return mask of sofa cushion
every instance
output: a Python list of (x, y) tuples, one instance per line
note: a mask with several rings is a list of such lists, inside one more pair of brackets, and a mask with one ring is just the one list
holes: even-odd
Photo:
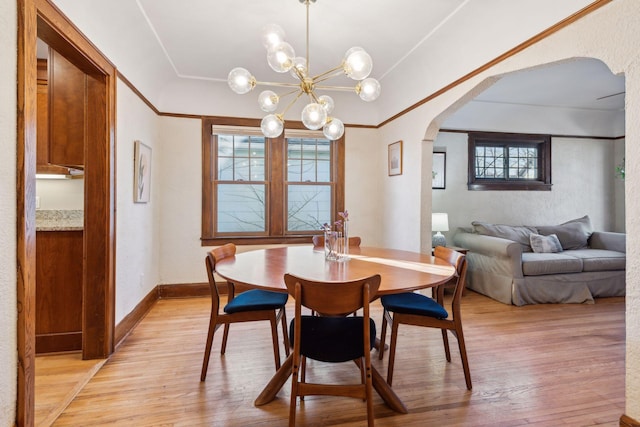
[(520, 243), (522, 246), (524, 252), (531, 252), (530, 239), (530, 235), (537, 232), (536, 227), (524, 226), (516, 226), (500, 224), (494, 224), (477, 221), (473, 221), (472, 224), (475, 232), (479, 234), (502, 238), (514, 241)]
[(545, 236), (533, 233), (530, 236), (530, 242), (533, 252), (540, 253), (553, 253), (562, 252), (562, 247), (560, 242), (555, 234)]
[(621, 252), (598, 249), (582, 249), (576, 250), (565, 251), (564, 254), (582, 259), (583, 267), (583, 271), (587, 272), (602, 271), (625, 270), (626, 264), (626, 254)]
[(583, 263), (581, 258), (570, 256), (563, 253), (532, 253), (522, 253), (522, 268), (524, 276), (534, 276), (565, 273), (580, 273), (583, 269)]
[(572, 220), (559, 225), (549, 226), (540, 226), (536, 227), (539, 234), (546, 235), (556, 234), (564, 250), (580, 249), (588, 247), (588, 240), (592, 233), (593, 232), (589, 216), (585, 215), (584, 217)]

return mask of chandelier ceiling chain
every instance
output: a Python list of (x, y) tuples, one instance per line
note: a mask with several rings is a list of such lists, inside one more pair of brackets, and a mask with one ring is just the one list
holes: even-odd
[[(274, 24), (267, 25), (263, 30), (262, 39), (267, 51), (267, 62), (274, 71), (281, 73), (289, 72), (298, 81), (294, 83), (260, 82), (245, 68), (237, 67), (231, 70), (228, 76), (228, 84), (233, 91), (239, 94), (248, 93), (258, 85), (293, 89), (279, 95), (270, 89), (259, 93), (258, 102), (261, 109), (269, 114), (262, 119), (261, 130), (266, 137), (273, 138), (279, 136), (284, 129), (284, 117), (288, 110), (304, 95), (308, 95), (309, 102), (302, 110), (301, 118), (304, 125), (311, 130), (323, 129), (324, 136), (332, 140), (340, 139), (344, 133), (344, 125), (341, 120), (330, 115), (334, 107), (334, 100), (329, 95), (319, 95), (315, 92), (320, 90), (353, 91), (364, 101), (374, 101), (380, 94), (380, 84), (376, 79), (368, 77), (373, 67), (371, 56), (362, 47), (352, 47), (346, 52), (340, 65), (315, 76), (310, 75), (309, 21), (309, 5), (317, 0), (298, 0), (306, 6), (306, 57), (297, 57), (292, 46), (284, 40), (285, 33), (282, 28)], [(343, 74), (358, 82), (354, 87), (325, 85), (320, 83)], [(274, 113), (278, 108), (280, 100), (288, 95), (295, 95), (280, 113)]]

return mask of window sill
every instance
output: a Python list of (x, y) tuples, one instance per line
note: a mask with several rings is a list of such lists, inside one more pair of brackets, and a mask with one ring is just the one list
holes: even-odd
[(502, 182), (498, 183), (474, 183), (468, 183), (468, 191), (551, 191), (553, 185), (539, 182), (528, 182), (506, 183)]
[(201, 246), (219, 246), (228, 243), (232, 243), (236, 245), (258, 245), (281, 244), (312, 244), (312, 235), (294, 236), (288, 236), (270, 237), (266, 236), (256, 237), (221, 237), (209, 238), (201, 237)]

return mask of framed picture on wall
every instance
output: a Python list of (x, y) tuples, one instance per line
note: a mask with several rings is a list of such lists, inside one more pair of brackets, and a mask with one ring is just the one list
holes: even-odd
[(150, 201), (150, 183), (151, 161), (151, 148), (140, 141), (136, 140), (134, 143), (134, 203), (146, 203)]
[(442, 152), (433, 152), (432, 178), (432, 189), (445, 189), (446, 179), (446, 153)]
[(402, 173), (402, 142), (401, 140), (394, 143), (388, 145), (388, 176), (401, 175)]

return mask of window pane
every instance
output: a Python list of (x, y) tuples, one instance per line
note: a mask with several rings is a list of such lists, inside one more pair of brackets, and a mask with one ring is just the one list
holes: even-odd
[(291, 182), (299, 182), (302, 180), (301, 169), (301, 164), (302, 164), (301, 160), (291, 159), (287, 163), (287, 180)]
[(233, 158), (225, 157), (218, 157), (218, 180), (230, 181), (233, 180)]
[(217, 202), (217, 232), (263, 232), (266, 230), (265, 219), (265, 185), (235, 184), (219, 184), (217, 194), (218, 198)]
[(328, 161), (330, 160), (331, 150), (331, 142), (328, 140), (318, 140), (317, 145), (317, 158), (320, 160), (324, 160)]
[(288, 207), (287, 231), (311, 231), (320, 229), (322, 224), (331, 222), (331, 186), (327, 185), (287, 185)]
[(316, 164), (315, 160), (302, 160), (302, 182), (316, 182)]
[(329, 160), (325, 161), (317, 161), (317, 182), (331, 182), (331, 164)]
[(236, 158), (234, 162), (234, 180), (239, 181), (250, 181), (249, 168), (249, 164), (248, 159), (244, 158)]
[(251, 160), (250, 166), (251, 180), (254, 181), (265, 181), (265, 162), (264, 158), (255, 158)]
[(299, 139), (295, 139), (291, 138), (287, 140), (288, 153), (287, 154), (289, 159), (298, 159), (302, 158), (302, 154), (301, 151), (302, 147), (301, 140)]
[(314, 139), (303, 139), (302, 142), (302, 157), (305, 159), (315, 159), (316, 157), (316, 140)]
[(229, 135), (219, 135), (217, 140), (218, 146), (218, 156), (233, 156), (233, 137)]

